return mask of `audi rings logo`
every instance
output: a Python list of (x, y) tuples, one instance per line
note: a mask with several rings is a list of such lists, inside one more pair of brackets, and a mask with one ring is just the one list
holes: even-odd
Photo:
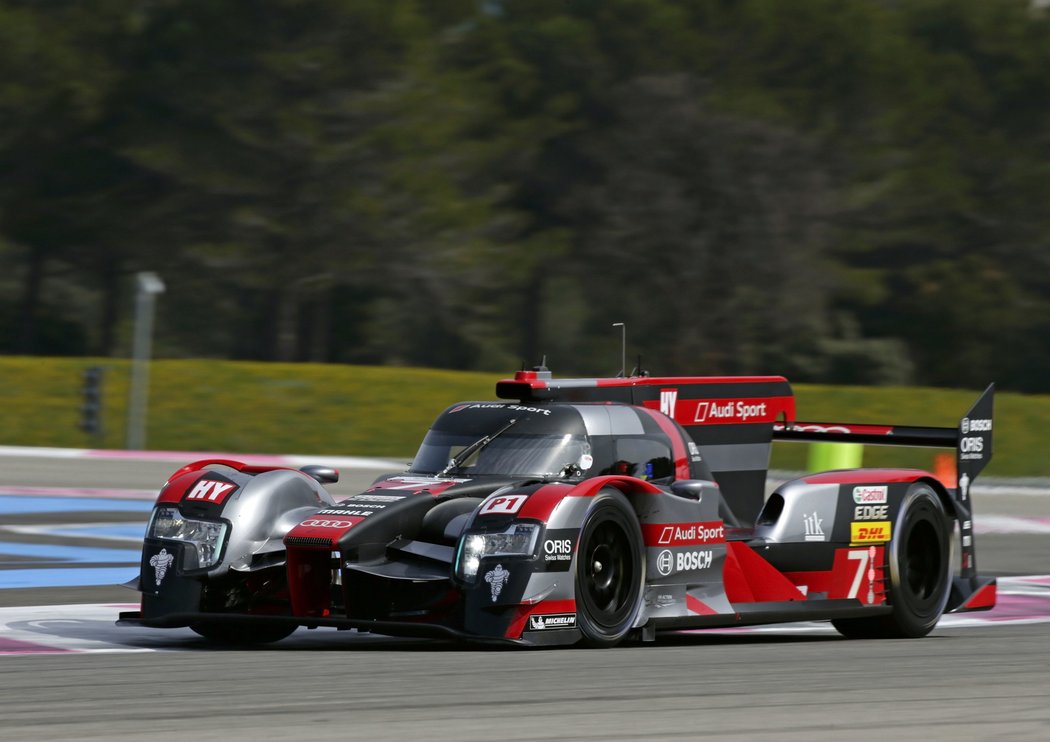
[(673, 565), (673, 557), (671, 552), (665, 549), (658, 554), (656, 564), (658, 572), (663, 576), (668, 576), (671, 574)]
[(354, 525), (354, 521), (344, 520), (328, 520), (312, 519), (303, 522), (301, 525), (307, 527), (332, 528), (348, 528)]

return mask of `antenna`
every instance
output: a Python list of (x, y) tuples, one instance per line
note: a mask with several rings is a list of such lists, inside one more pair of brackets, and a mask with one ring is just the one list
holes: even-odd
[(626, 325), (622, 322), (618, 322), (611, 325), (614, 327), (620, 327), (622, 336), (622, 357), (621, 370), (618, 376), (621, 377), (626, 377)]

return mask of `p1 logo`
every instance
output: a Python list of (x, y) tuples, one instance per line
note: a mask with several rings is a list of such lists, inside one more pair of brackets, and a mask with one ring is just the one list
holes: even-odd
[(482, 506), (478, 515), (492, 515), (497, 514), (501, 515), (517, 513), (527, 499), (529, 495), (501, 495), (503, 496), (490, 497)]

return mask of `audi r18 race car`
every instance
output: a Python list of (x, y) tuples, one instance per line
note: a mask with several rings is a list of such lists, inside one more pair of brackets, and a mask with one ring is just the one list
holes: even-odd
[[(217, 642), (274, 642), (302, 626), (537, 645), (577, 644), (612, 646), (631, 636), (648, 642), (660, 631), (826, 619), (848, 637), (921, 637), (932, 631), (943, 612), (990, 609), (996, 602), (996, 581), (977, 576), (969, 487), (992, 456), (993, 386), (982, 394), (956, 429), (796, 422), (793, 390), (783, 377), (555, 379), (542, 367), (496, 383), (497, 401), (456, 403), (437, 416), (408, 471), (381, 477), (366, 491), (336, 503), (323, 486), (339, 477), (332, 468), (251, 466), (232, 460), (201, 460), (179, 469), (161, 489), (144, 538), (140, 577), (141, 611), (121, 614), (119, 623), (154, 627), (186, 627)], [(810, 474), (782, 484), (765, 497), (770, 446), (774, 440), (831, 441), (955, 448), (959, 486), (950, 489), (929, 472), (910, 469), (852, 469)]]

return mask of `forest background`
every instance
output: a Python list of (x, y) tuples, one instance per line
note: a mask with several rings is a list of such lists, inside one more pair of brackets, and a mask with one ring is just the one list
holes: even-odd
[(609, 374), (620, 370), (620, 333), (612, 322), (627, 322), (629, 353), (655, 374), (784, 373), (795, 381), (1000, 388), (1028, 392), (1050, 392), (1050, 13), (1028, 0), (131, 0), (0, 0), (0, 355), (128, 356), (134, 273), (148, 269), (162, 276), (154, 348), (157, 357), (407, 365), (506, 372), (546, 355), (557, 374)]

